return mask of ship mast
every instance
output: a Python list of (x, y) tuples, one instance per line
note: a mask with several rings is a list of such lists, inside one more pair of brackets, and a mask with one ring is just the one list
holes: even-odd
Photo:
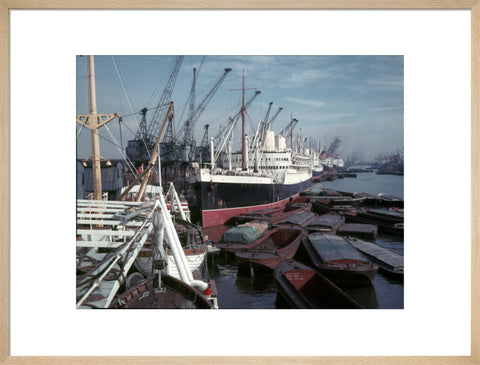
[(242, 118), (242, 170), (246, 170), (246, 155), (245, 136), (245, 116), (246, 112), (245, 101), (245, 83), (244, 70), (243, 70), (242, 91), (242, 108), (241, 112)]
[(91, 131), (91, 142), (93, 170), (94, 196), (94, 200), (102, 200), (102, 189), (100, 163), (100, 151), (98, 133), (98, 129), (119, 115), (117, 113), (111, 114), (97, 114), (96, 101), (95, 79), (94, 60), (94, 56), (88, 56), (87, 67), (88, 68), (87, 73), (89, 88), (89, 115), (77, 115), (77, 122), (90, 129)]
[[(242, 105), (241, 109), (242, 123), (242, 170), (245, 170), (247, 165), (246, 156), (246, 143), (245, 138), (246, 140), (245, 131), (245, 118), (246, 114), (245, 95), (245, 90), (255, 90), (255, 88), (253, 88), (245, 89), (245, 73), (243, 69), (242, 88), (243, 89), (230, 89), (233, 90), (241, 90), (242, 92)], [(255, 95), (261, 94), (260, 93), (260, 91), (257, 91)], [(253, 101), (253, 97), (249, 102)], [(234, 119), (235, 121), (236, 119), (236, 115)]]

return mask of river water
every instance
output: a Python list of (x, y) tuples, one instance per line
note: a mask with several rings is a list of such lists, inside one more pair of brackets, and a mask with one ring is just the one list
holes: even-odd
[[(209, 276), (214, 279), (217, 287), (219, 307), (223, 309), (266, 309), (285, 308), (281, 298), (277, 301), (277, 287), (276, 282), (271, 273), (257, 274), (253, 277), (238, 275), (238, 267), (232, 258), (226, 259), (223, 254), (214, 254), (207, 257), (207, 268)], [(366, 192), (372, 194), (387, 193), (403, 198), (404, 194), (403, 176), (385, 175), (378, 175), (374, 172), (371, 173), (358, 173), (356, 178), (347, 178), (313, 184), (312, 191), (320, 191), (323, 187), (347, 192)], [(403, 282), (391, 279), (378, 273), (375, 279), (373, 288), (344, 289), (348, 294), (364, 307), (370, 309), (404, 309), (404, 287)], [(404, 251), (403, 237), (387, 235), (379, 233), (375, 243), (403, 255)], [(224, 230), (228, 227), (217, 227), (217, 235)]]

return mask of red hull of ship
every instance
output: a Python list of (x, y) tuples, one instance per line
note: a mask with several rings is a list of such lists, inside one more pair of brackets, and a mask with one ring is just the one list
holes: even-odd
[[(273, 208), (279, 207), (284, 208), (290, 200), (290, 198), (288, 198), (277, 202), (261, 205), (252, 206), (246, 207), (230, 208), (202, 211), (202, 225), (204, 228), (222, 225), (226, 223), (234, 217), (247, 212), (250, 212), (262, 209)], [(291, 198), (297, 197), (300, 194), (297, 194)]]

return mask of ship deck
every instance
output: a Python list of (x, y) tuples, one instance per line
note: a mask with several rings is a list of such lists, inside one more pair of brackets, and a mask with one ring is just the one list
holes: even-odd
[(77, 308), (108, 308), (120, 287), (134, 261), (153, 229), (152, 223), (147, 219), (149, 214), (154, 211), (154, 205), (134, 202), (85, 200), (77, 200), (77, 286), (76, 290)]

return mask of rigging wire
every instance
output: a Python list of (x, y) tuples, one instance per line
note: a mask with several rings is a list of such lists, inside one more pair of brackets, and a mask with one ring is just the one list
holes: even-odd
[[(128, 103), (133, 114), (133, 108), (130, 99), (126, 90), (125, 85), (120, 73), (116, 62), (114, 56), (111, 56), (113, 63), (121, 84), (126, 97)], [(135, 117), (137, 124), (138, 126), (138, 121)]]
[[(115, 60), (113, 56), (111, 56), (114, 65), (121, 83), (122, 87), (129, 105), (132, 112), (133, 113), (133, 108), (129, 97), (127, 92), (122, 78)], [(138, 114), (132, 114), (135, 115), (135, 120), (137, 129), (141, 128), (137, 118)], [(148, 150), (148, 149), (147, 145), (142, 135), (142, 140), (148, 153), (150, 154)], [(128, 165), (128, 162), (125, 157), (124, 158)], [(121, 152), (122, 156), (124, 156), (123, 152)]]
[(86, 125), (81, 125), (78, 131), (77, 130), (77, 134), (76, 138), (78, 139), (85, 126)]
[(160, 80), (159, 81), (157, 85), (152, 94), (145, 104), (146, 105), (148, 105), (152, 99), (155, 94), (162, 84), (168, 72), (169, 68), (166, 68), (164, 73)]
[(105, 124), (105, 127), (110, 136), (111, 139), (115, 142), (114, 145), (116, 146), (120, 153), (123, 158), (127, 164), (127, 165), (131, 172), (135, 175), (135, 169), (132, 169), (133, 164), (128, 158), (121, 148), (119, 146), (118, 140), (114, 137), (107, 124)]
[[(134, 115), (139, 115), (140, 113), (140, 111), (136, 111), (138, 112), (133, 112), (129, 114), (121, 115), (122, 119), (124, 117), (128, 117)], [(155, 107), (151, 107), (147, 108), (149, 110), (147, 111), (153, 110), (166, 106), (170, 105), (167, 103), (168, 104), (159, 105)]]

